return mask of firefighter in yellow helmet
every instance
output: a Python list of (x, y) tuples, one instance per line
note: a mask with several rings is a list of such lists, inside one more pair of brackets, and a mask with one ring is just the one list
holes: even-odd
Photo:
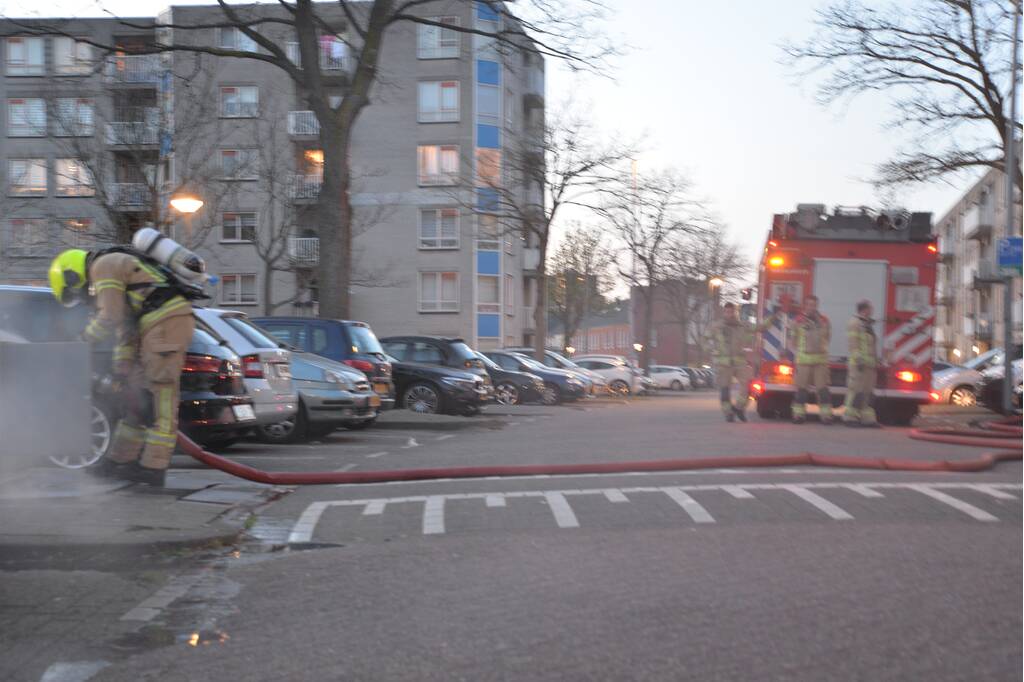
[(877, 342), (872, 315), (872, 304), (865, 299), (857, 304), (856, 315), (851, 318), (847, 326), (849, 350), (848, 365), (847, 392), (845, 401), (844, 422), (846, 426), (879, 428), (875, 411), (872, 405), (877, 376)]
[(796, 392), (793, 403), (793, 422), (799, 424), (804, 423), (806, 419), (806, 407), (810, 385), (816, 388), (821, 423), (828, 425), (833, 423), (831, 395), (829, 389), (828, 351), (831, 338), (831, 324), (829, 318), (818, 311), (818, 297), (811, 295), (804, 300), (804, 309), (795, 322), (795, 374), (794, 381)]
[[(736, 418), (743, 422), (748, 421), (745, 412), (749, 399), (749, 384), (753, 376), (753, 371), (747, 359), (747, 350), (753, 346), (756, 332), (769, 327), (777, 316), (776, 311), (757, 328), (740, 320), (737, 307), (731, 302), (723, 305), (722, 316), (713, 326), (711, 331), (713, 360), (716, 383), (720, 393), (721, 409), (727, 422), (733, 422)], [(734, 379), (738, 385), (735, 404), (731, 396), (731, 386)]]
[(92, 470), (96, 474), (162, 487), (176, 441), (180, 375), (194, 328), (192, 305), (160, 271), (131, 253), (115, 250), (94, 252), (72, 249), (60, 253), (51, 264), (49, 278), (54, 296), (65, 306), (74, 306), (88, 297), (90, 286), (95, 297), (96, 312), (83, 333), (84, 340), (94, 344), (116, 337), (112, 373), (121, 384), (139, 389), (127, 393), (134, 403), (117, 426), (108, 454)]

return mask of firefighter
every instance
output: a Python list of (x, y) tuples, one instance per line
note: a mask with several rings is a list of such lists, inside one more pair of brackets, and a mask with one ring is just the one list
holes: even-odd
[(833, 423), (831, 396), (828, 384), (829, 380), (828, 351), (831, 338), (831, 324), (829, 318), (818, 311), (819, 298), (811, 294), (804, 301), (803, 311), (795, 323), (795, 342), (796, 350), (794, 382), (796, 387), (796, 394), (793, 403), (793, 422), (800, 425), (806, 421), (806, 405), (810, 386), (817, 388), (817, 394), (821, 423), (828, 425)]
[[(722, 318), (715, 323), (711, 331), (713, 346), (712, 353), (717, 387), (720, 393), (721, 409), (727, 422), (733, 422), (736, 418), (743, 422), (747, 421), (745, 412), (749, 398), (749, 386), (753, 373), (746, 356), (746, 349), (752, 346), (756, 331), (770, 326), (777, 316), (777, 310), (757, 328), (740, 321), (737, 307), (732, 302), (724, 304)], [(738, 383), (737, 399), (734, 405), (731, 397), (731, 386), (733, 379)]]
[(91, 471), (99, 475), (162, 487), (176, 441), (180, 376), (195, 324), (191, 303), (181, 295), (168, 276), (132, 253), (116, 250), (92, 252), (72, 248), (59, 254), (50, 265), (49, 278), (54, 295), (64, 305), (70, 307), (84, 301), (92, 287), (97, 311), (82, 334), (83, 340), (94, 344), (116, 336), (112, 370), (116, 381), (126, 388), (124, 395), (129, 408), (117, 427), (108, 453)]
[(847, 326), (849, 349), (847, 391), (845, 402), (844, 421), (846, 426), (879, 428), (875, 411), (872, 405), (872, 399), (877, 377), (877, 340), (875, 335), (872, 305), (869, 301), (863, 300), (857, 304), (855, 316), (851, 318)]

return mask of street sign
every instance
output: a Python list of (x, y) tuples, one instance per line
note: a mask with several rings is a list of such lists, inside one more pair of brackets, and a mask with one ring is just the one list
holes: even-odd
[(997, 263), (1000, 270), (1003, 274), (1017, 274), (1018, 276), (1022, 274), (1022, 260), (1024, 260), (1024, 245), (1022, 245), (1024, 238), (1017, 236), (1015, 237), (1002, 238), (998, 241), (997, 252)]

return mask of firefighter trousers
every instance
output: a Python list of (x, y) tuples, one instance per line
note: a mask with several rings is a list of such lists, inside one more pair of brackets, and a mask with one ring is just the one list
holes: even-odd
[(854, 364), (850, 364), (848, 369), (847, 392), (845, 402), (844, 421), (849, 422), (875, 423), (877, 419), (873, 404), (873, 391), (875, 387), (877, 378), (877, 368), (873, 366), (864, 366), (859, 368)]
[(830, 372), (827, 363), (797, 363), (795, 371), (794, 383), (796, 390), (792, 410), (794, 417), (805, 417), (807, 412), (806, 405), (809, 395), (809, 387), (814, 386), (817, 392), (817, 398), (820, 414), (825, 419), (831, 418), (832, 414), (831, 396), (828, 385)]
[(716, 364), (715, 369), (716, 384), (719, 389), (722, 413), (727, 415), (732, 412), (734, 405), (731, 395), (731, 388), (733, 379), (738, 383), (735, 404), (735, 408), (741, 411), (746, 409), (749, 397), (749, 385), (754, 373), (748, 364), (725, 365)]
[(192, 315), (176, 315), (159, 322), (141, 336), (137, 355), (138, 361), (129, 379), (144, 390), (131, 392), (132, 399), (146, 401), (146, 405), (133, 404), (116, 428), (109, 455), (110, 460), (120, 463), (137, 461), (144, 467), (155, 469), (167, 469), (176, 443), (180, 377), (187, 348), (191, 340), (195, 323)]

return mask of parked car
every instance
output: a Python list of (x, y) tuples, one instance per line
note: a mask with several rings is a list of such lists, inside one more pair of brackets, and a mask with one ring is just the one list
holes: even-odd
[[(978, 390), (978, 401), (988, 409), (1001, 414), (1005, 414), (1003, 403), (1003, 387), (1005, 367), (1002, 363), (991, 364), (991, 365), (982, 372), (982, 377), (977, 386)], [(1013, 408), (1018, 414), (1021, 410), (1022, 381), (1022, 359), (1013, 361), (1012, 368), (1014, 385), (1011, 394), (1011, 403)]]
[(546, 366), (527, 356), (507, 351), (486, 351), (485, 355), (505, 370), (534, 374), (543, 380), (544, 386), (541, 398), (541, 402), (546, 405), (553, 405), (561, 402), (578, 400), (586, 395), (587, 388), (582, 378), (576, 373)]
[(403, 362), (444, 366), (490, 378), (483, 363), (473, 350), (461, 338), (407, 335), (384, 337), (381, 342), (387, 354)]
[(680, 368), (686, 373), (690, 380), (691, 387), (694, 391), (703, 387), (703, 379), (697, 369), (689, 366), (685, 366)]
[(440, 365), (400, 361), (396, 357), (386, 356), (391, 363), (397, 394), (397, 405), (418, 413), (441, 414), (452, 414), (470, 416), (480, 413), (492, 398), (492, 391), (479, 374)]
[(932, 372), (932, 391), (939, 394), (939, 398), (937, 402), (969, 407), (976, 404), (982, 373), (991, 366), (1002, 364), (1003, 360), (1002, 348), (994, 348), (966, 362), (961, 366), (954, 366), (950, 368)]
[(512, 370), (506, 370), (482, 353), (476, 352), (477, 356), (481, 359), (490, 376), (494, 389), (494, 397), (496, 402), (503, 405), (514, 405), (529, 402), (534, 402), (542, 400), (544, 389), (544, 381), (535, 374)]
[(933, 377), (936, 372), (952, 368), (958, 366), (951, 363), (942, 361), (933, 361), (932, 368)]
[(613, 355), (590, 354), (578, 356), (575, 361), (578, 365), (603, 376), (608, 383), (612, 393), (620, 395), (628, 395), (641, 392), (643, 388), (642, 375), (635, 371), (624, 357)]
[[(575, 359), (571, 360), (555, 350), (545, 349), (543, 364), (549, 367), (575, 373), (583, 379), (587, 389), (587, 394), (593, 396), (611, 393), (608, 381), (600, 374), (579, 365)], [(534, 349), (526, 347), (510, 347), (501, 350), (518, 353), (536, 360)]]
[(241, 358), (244, 382), (248, 393), (252, 398), (258, 426), (279, 424), (292, 419), (298, 410), (298, 396), (292, 383), (291, 366), (291, 351), (280, 347), (280, 343), (252, 324), (244, 313), (236, 311), (195, 307), (195, 316), (224, 339)]
[(370, 426), (378, 416), (381, 400), (362, 371), (315, 354), (297, 350), (291, 352), (291, 371), (293, 383), (298, 393), (298, 411), (293, 417), (276, 423), (261, 425), (256, 430), (261, 440), (273, 443), (288, 443), (320, 438), (339, 428), (360, 429)]
[(279, 316), (277, 317), (253, 317), (252, 322), (266, 331), (268, 335), (292, 348), (311, 353), (345, 364), (364, 373), (381, 400), (380, 410), (390, 410), (395, 404), (395, 388), (392, 376), (392, 369), (376, 336), (367, 324), (358, 321)]
[[(247, 394), (243, 380), (241, 360), (221, 337), (198, 320), (187, 354), (180, 381), (179, 428), (199, 443), (212, 448), (228, 447), (251, 430), (256, 423), (252, 400)], [(0, 327), (8, 341), (41, 342), (65, 342), (78, 340), (93, 311), (86, 305), (66, 309), (57, 302), (49, 288), (9, 285), (0, 285)], [(92, 406), (92, 452), (90, 457), (53, 458), (54, 462), (61, 466), (80, 468), (92, 465), (108, 450), (119, 415), (118, 405), (103, 389), (102, 376), (109, 374), (113, 347), (109, 344), (94, 345), (92, 356), (93, 385)]]
[(655, 382), (659, 388), (664, 388), (679, 391), (686, 391), (692, 388), (691, 380), (689, 374), (681, 368), (676, 366), (656, 365), (651, 365), (651, 377)]
[(706, 368), (698, 368), (697, 370), (701, 378), (702, 386), (706, 388), (714, 388), (715, 382), (713, 370)]

